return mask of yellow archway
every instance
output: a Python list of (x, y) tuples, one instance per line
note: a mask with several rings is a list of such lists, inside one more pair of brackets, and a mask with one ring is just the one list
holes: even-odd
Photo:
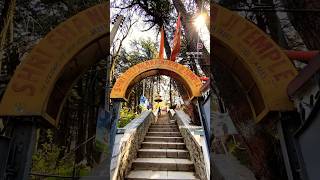
[(200, 90), (202, 86), (202, 83), (199, 77), (186, 67), (178, 63), (169, 60), (157, 59), (153, 59), (151, 60), (145, 61), (134, 66), (130, 68), (119, 77), (116, 82), (112, 89), (110, 96), (111, 99), (127, 100), (133, 86), (135, 84), (145, 78), (150, 76), (161, 75), (166, 75), (172, 77), (182, 84), (183, 84), (186, 89), (187, 94), (189, 99), (193, 99), (195, 97), (199, 97), (201, 94)]
[(297, 75), (297, 71), (292, 63), (273, 40), (256, 26), (239, 15), (214, 3), (211, 9), (213, 15), (211, 18), (211, 43), (214, 48), (214, 60), (226, 66), (233, 74), (241, 84), (245, 91), (246, 91), (256, 117), (256, 120), (259, 121), (265, 117), (269, 112), (276, 111), (283, 111), (292, 110), (294, 106), (287, 96), (287, 87), (290, 81)]
[(0, 116), (42, 116), (53, 125), (57, 125), (60, 113), (62, 107), (67, 93), (72, 86), (73, 82), (89, 67), (106, 56), (108, 52), (109, 40), (109, 18), (108, 14), (109, 10), (109, 3), (94, 6), (77, 14), (59, 25), (45, 36), (21, 62), (17, 68), (6, 89), (0, 105)]

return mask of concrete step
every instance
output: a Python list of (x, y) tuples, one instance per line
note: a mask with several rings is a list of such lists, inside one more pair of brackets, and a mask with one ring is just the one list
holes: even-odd
[(171, 142), (142, 142), (141, 147), (144, 149), (184, 149), (186, 148), (185, 143)]
[(177, 124), (176, 123), (172, 123), (168, 122), (166, 123), (160, 122), (162, 123), (154, 123), (150, 125), (163, 126), (174, 126), (172, 125), (177, 126)]
[(194, 169), (194, 167), (193, 162), (187, 159), (165, 158), (138, 158), (133, 161), (132, 168), (135, 170), (154, 170), (159, 171), (157, 170), (166, 171), (193, 171)]
[(180, 132), (149, 132), (145, 135), (147, 136), (151, 136), (164, 137), (179, 137), (181, 136)]
[(179, 132), (179, 129), (177, 128), (149, 128), (149, 132)]
[(166, 120), (159, 120), (151, 124), (155, 124), (166, 125), (174, 124), (177, 122), (170, 122)]
[(189, 159), (189, 153), (187, 150), (179, 149), (140, 149), (138, 152), (138, 157), (141, 158), (180, 158)]
[(134, 170), (133, 172), (132, 170), (126, 178), (128, 180), (145, 180), (149, 179), (158, 180), (198, 180), (193, 172), (181, 171), (161, 171), (143, 170)]
[(183, 137), (165, 137), (149, 136), (145, 136), (144, 142), (184, 142), (183, 139)]
[(178, 128), (178, 126), (176, 125), (150, 125), (150, 128)]

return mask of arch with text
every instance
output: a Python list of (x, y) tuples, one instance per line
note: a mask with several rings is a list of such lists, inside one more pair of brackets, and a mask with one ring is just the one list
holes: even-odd
[(56, 126), (66, 97), (73, 84), (84, 71), (106, 56), (108, 52), (110, 31), (108, 22), (109, 18), (108, 12), (110, 4), (106, 3), (91, 7), (77, 14), (60, 24), (46, 35), (19, 64), (7, 87), (0, 104), (0, 116), (40, 116), (44, 118), (51, 124)]
[(196, 97), (202, 96), (200, 90), (202, 86), (202, 82), (199, 77), (195, 74), (189, 69), (183, 65), (169, 60), (157, 59), (151, 59), (153, 60), (148, 60), (138, 64), (130, 68), (119, 77), (113, 87), (109, 98), (116, 99), (126, 101), (134, 85), (139, 82), (143, 79), (152, 76), (161, 75), (165, 75), (169, 76), (173, 78), (183, 85), (187, 94), (187, 96), (190, 100)]
[(212, 11), (211, 24), (211, 40), (214, 51), (214, 62), (220, 63), (229, 69), (239, 82), (247, 94), (257, 121), (259, 121), (272, 111), (286, 111), (294, 109), (293, 103), (289, 99), (287, 95), (287, 87), (289, 83), (297, 74), (297, 70), (286, 55), (277, 44), (255, 25), (236, 13), (222, 7), (217, 4), (213, 4), (211, 11)]

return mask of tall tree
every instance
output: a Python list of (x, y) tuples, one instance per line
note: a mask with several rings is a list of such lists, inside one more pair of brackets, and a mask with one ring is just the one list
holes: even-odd
[[(266, 33), (270, 34), (270, 37), (280, 46), (284, 48), (288, 48), (288, 46), (286, 38), (282, 28), (281, 27), (280, 21), (278, 16), (276, 12), (255, 11), (257, 12), (246, 12), (246, 18), (253, 23), (257, 25), (260, 29)], [(219, 3), (223, 6), (227, 8), (237, 8), (241, 7), (242, 8), (244, 7), (250, 9), (250, 8), (259, 7), (275, 8), (276, 4), (272, 1), (268, 0), (254, 0), (250, 1), (246, 0), (220, 0)]]
[[(281, 27), (280, 21), (278, 15), (275, 13), (277, 12), (259, 12), (255, 13), (257, 21), (258, 26), (265, 32), (267, 32), (267, 31), (266, 27), (265, 29), (258, 25), (265, 23), (270, 33), (271, 38), (280, 46), (284, 48), (288, 48), (288, 45), (286, 40), (285, 35)], [(257, 4), (260, 3), (262, 3), (260, 5), (269, 7), (273, 8), (275, 7), (275, 3), (273, 1), (267, 0), (263, 0), (259, 1), (257, 0), (252, 1)]]
[(299, 33), (302, 38), (308, 49), (314, 50), (318, 50), (320, 47), (320, 13), (318, 12), (307, 12), (309, 8), (310, 9), (319, 9), (320, 7), (320, 1), (316, 0), (281, 0), (285, 7), (289, 9), (304, 9), (307, 11), (303, 13), (301, 11), (300, 13), (294, 12), (288, 13), (290, 20), (292, 24)]
[[(199, 38), (196, 30), (194, 27), (193, 22), (193, 18), (192, 14), (188, 13), (182, 1), (180, 0), (173, 0), (173, 4), (177, 12), (180, 13), (181, 17), (181, 21), (185, 34), (186, 42), (187, 40), (186, 47), (187, 51), (192, 52), (196, 52), (197, 50), (197, 45), (198, 41), (203, 44), (203, 42)], [(200, 63), (200, 66), (207, 76), (209, 76), (210, 72), (210, 59), (208, 51), (204, 46), (203, 50), (204, 58), (204, 62)], [(195, 73), (199, 75), (200, 74), (197, 69), (196, 64), (196, 63), (193, 59), (192, 64), (192, 68), (195, 72)]]
[(148, 0), (130, 0), (123, 3), (121, 0), (121, 3), (114, 3), (113, 7), (115, 8), (119, 8), (124, 10), (127, 9), (134, 9), (138, 14), (139, 15), (144, 17), (146, 19), (142, 20), (149, 25), (149, 27), (142, 31), (147, 31), (151, 29), (156, 26), (156, 27), (159, 33), (162, 26), (163, 26), (165, 30), (164, 37), (164, 44), (167, 57), (170, 57), (171, 51), (170, 45), (169, 42), (168, 31), (174, 19), (171, 15), (173, 9), (169, 1), (167, 0), (150, 1)]
[(14, 15), (16, 7), (16, 0), (5, 0), (4, 2), (4, 6), (1, 13), (2, 17), (0, 20), (0, 64), (0, 74), (3, 74), (3, 68), (2, 66), (4, 58), (4, 50), (6, 45), (11, 45), (11, 44), (13, 41), (13, 33)]

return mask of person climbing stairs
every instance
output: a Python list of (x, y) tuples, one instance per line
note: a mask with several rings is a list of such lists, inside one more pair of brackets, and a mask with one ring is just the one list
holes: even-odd
[(155, 123), (151, 124), (138, 152), (137, 157), (133, 162), (131, 170), (126, 178), (128, 180), (151, 179), (158, 179), (181, 180), (185, 179), (192, 180), (196, 180), (197, 178), (194, 171), (194, 163), (190, 160), (189, 153), (184, 142), (184, 140), (179, 131), (178, 126), (174, 120), (170, 120), (168, 114), (162, 114)]

